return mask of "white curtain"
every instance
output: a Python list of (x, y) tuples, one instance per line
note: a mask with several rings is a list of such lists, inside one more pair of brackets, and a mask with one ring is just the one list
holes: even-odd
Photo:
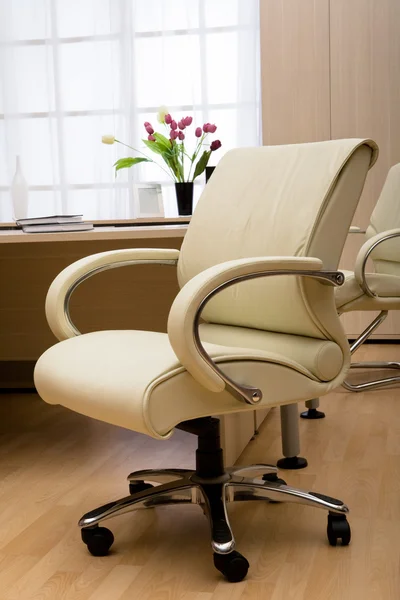
[[(194, 116), (193, 127), (210, 121), (219, 127), (214, 137), (221, 140), (222, 148), (213, 154), (211, 164), (216, 164), (225, 151), (233, 147), (259, 144), (261, 139), (259, 44), (259, 0), (0, 0), (0, 222), (12, 221), (10, 186), (15, 169), (16, 156), (20, 155), (23, 174), (29, 185), (29, 215), (83, 213), (87, 219), (133, 218), (132, 182), (156, 181), (168, 184), (163, 171), (153, 165), (138, 166), (120, 172), (116, 179), (112, 165), (118, 157), (133, 155), (120, 145), (106, 146), (100, 143), (102, 134), (111, 134), (136, 148), (143, 149), (142, 138), (147, 137), (143, 125), (146, 120), (157, 126), (156, 115), (159, 105), (166, 105), (174, 117)], [(167, 193), (165, 200), (165, 216), (176, 215), (176, 204)]]

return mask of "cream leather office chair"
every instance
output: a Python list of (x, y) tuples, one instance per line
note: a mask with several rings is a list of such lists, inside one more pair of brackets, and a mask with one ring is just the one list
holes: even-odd
[[(380, 312), (350, 346), (351, 355), (367, 340), (386, 318), (389, 310), (400, 310), (400, 163), (393, 166), (390, 170), (372, 215), (366, 233), (366, 239), (357, 256), (354, 272), (344, 270), (345, 284), (335, 290), (335, 300), (339, 314), (355, 311), (363, 311)], [(400, 374), (356, 383), (345, 380), (342, 385), (349, 391), (358, 392), (377, 389), (400, 382)], [(385, 370), (392, 369), (396, 371), (400, 370), (400, 363), (395, 361), (376, 361), (372, 362), (351, 363), (351, 368), (367, 370), (372, 369)], [(305, 403), (309, 409), (300, 415), (304, 418), (321, 418), (326, 415), (318, 410), (319, 400), (315, 399)], [(372, 259), (374, 271), (366, 273), (367, 260)], [(294, 423), (289, 432), (294, 432)]]
[[(381, 311), (378, 315), (358, 338), (351, 345), (351, 355), (366, 341), (385, 319), (389, 310), (400, 310), (400, 163), (391, 168), (375, 208), (371, 216), (370, 223), (366, 233), (366, 240), (359, 252), (356, 261), (354, 272), (345, 272), (346, 281), (340, 290), (336, 290), (336, 304), (340, 313), (356, 311)], [(370, 389), (375, 389), (400, 382), (400, 375), (395, 375), (388, 377), (360, 383), (343, 382), (343, 386), (350, 391), (364, 391)], [(350, 368), (375, 369), (393, 369), (398, 371), (400, 367), (400, 362), (388, 361), (352, 363)], [(374, 271), (366, 273), (367, 260), (372, 259)]]
[[(219, 438), (219, 421), (216, 416), (297, 402), (328, 393), (342, 383), (350, 362), (349, 348), (334, 305), (334, 287), (344, 279), (336, 269), (367, 172), (378, 154), (374, 142), (359, 140), (340, 140), (310, 144), (233, 150), (224, 156), (206, 187), (194, 213), (181, 250), (137, 249), (118, 250), (89, 256), (67, 267), (52, 284), (45, 304), (50, 327), (61, 342), (48, 349), (36, 364), (35, 377), (37, 390), (46, 403), (62, 405), (83, 414), (167, 441), (176, 427), (199, 435), (195, 470), (138, 471), (129, 475), (130, 495), (85, 514), (79, 522), (83, 540), (93, 555), (105, 555), (114, 540), (111, 531), (97, 525), (105, 519), (139, 508), (168, 504), (199, 503), (210, 520), (214, 564), (231, 582), (245, 578), (249, 564), (236, 549), (226, 510), (227, 502), (259, 499), (300, 503), (328, 510), (328, 539), (331, 544), (350, 542), (350, 528), (346, 520), (347, 506), (341, 501), (318, 493), (298, 491), (278, 479), (276, 467), (262, 464), (249, 467), (224, 468)], [(168, 322), (168, 334), (140, 331), (102, 331), (81, 335), (71, 321), (67, 306), (73, 290), (89, 277), (105, 269), (143, 263), (158, 263), (177, 266), (180, 290), (172, 306)]]

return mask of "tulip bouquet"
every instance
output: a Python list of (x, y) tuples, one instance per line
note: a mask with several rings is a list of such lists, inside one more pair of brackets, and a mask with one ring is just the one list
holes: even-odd
[[(165, 164), (166, 168), (159, 165), (176, 183), (192, 182), (204, 172), (212, 153), (221, 147), (221, 142), (217, 139), (208, 144), (208, 135), (216, 133), (217, 126), (206, 122), (202, 127), (196, 127), (194, 131), (195, 143), (189, 151), (187, 147), (187, 137), (188, 129), (192, 124), (193, 120), (191, 116), (184, 117), (177, 122), (166, 109), (160, 109), (157, 119), (164, 127), (166, 135), (155, 131), (151, 123), (145, 121), (144, 126), (148, 138), (142, 140), (148, 149), (161, 157)], [(119, 169), (128, 168), (140, 163), (149, 162), (156, 162), (144, 153), (118, 140), (112, 135), (102, 136), (102, 142), (108, 144), (119, 143), (142, 155), (138, 157), (127, 157), (117, 160), (114, 165), (117, 173)]]

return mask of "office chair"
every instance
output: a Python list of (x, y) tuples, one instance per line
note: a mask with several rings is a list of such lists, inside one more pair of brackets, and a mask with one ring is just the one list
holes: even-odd
[[(59, 274), (50, 287), (46, 301), (47, 320), (59, 342), (42, 354), (35, 368), (35, 382), (39, 395), (48, 403), (62, 405), (85, 415), (166, 441), (176, 427), (199, 436), (194, 470), (170, 469), (137, 471), (129, 475), (129, 495), (85, 514), (79, 521), (83, 541), (92, 555), (106, 555), (114, 540), (111, 532), (98, 524), (107, 519), (138, 508), (187, 503), (200, 504), (209, 521), (215, 566), (230, 582), (243, 580), (250, 565), (237, 550), (227, 514), (227, 502), (257, 500), (299, 503), (328, 510), (328, 541), (333, 545), (350, 543), (351, 532), (346, 517), (349, 508), (340, 500), (315, 492), (296, 490), (277, 477), (277, 467), (263, 464), (225, 469), (219, 435), (219, 416), (298, 402), (327, 393), (342, 383), (350, 363), (349, 347), (334, 304), (334, 287), (341, 284), (344, 277), (336, 271), (346, 236), (369, 169), (376, 159), (378, 147), (369, 140), (340, 140), (308, 144), (238, 149), (228, 152), (221, 160), (205, 188), (190, 223), (181, 250), (127, 249), (100, 253), (75, 262)], [(68, 309), (71, 294), (84, 280), (106, 269), (144, 263), (176, 266), (180, 289), (169, 314), (168, 333), (137, 331), (100, 331), (81, 335), (71, 320)]]
[[(349, 347), (352, 356), (381, 324), (386, 319), (389, 310), (400, 310), (400, 163), (393, 166), (390, 170), (372, 215), (366, 233), (366, 241), (361, 248), (356, 259), (354, 272), (344, 270), (345, 280), (344, 285), (335, 289), (335, 299), (339, 314), (355, 311), (380, 311), (368, 326)], [(400, 375), (392, 374), (392, 376), (355, 383), (345, 380), (342, 384), (348, 391), (359, 392), (383, 388), (400, 382)], [(351, 369), (400, 370), (400, 363), (395, 361), (376, 361), (372, 362), (351, 362)], [(318, 411), (319, 399), (317, 398), (306, 402), (307, 410), (300, 415), (307, 419), (323, 418), (325, 413)], [(366, 267), (369, 258), (373, 260), (374, 273), (366, 273)], [(297, 427), (293, 424), (292, 431)]]

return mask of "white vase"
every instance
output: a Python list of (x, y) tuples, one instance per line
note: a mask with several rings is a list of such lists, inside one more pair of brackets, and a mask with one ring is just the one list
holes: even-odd
[(16, 169), (11, 186), (11, 193), (13, 208), (13, 215), (15, 220), (26, 218), (28, 211), (28, 186), (22, 172), (20, 157), (16, 156)]

